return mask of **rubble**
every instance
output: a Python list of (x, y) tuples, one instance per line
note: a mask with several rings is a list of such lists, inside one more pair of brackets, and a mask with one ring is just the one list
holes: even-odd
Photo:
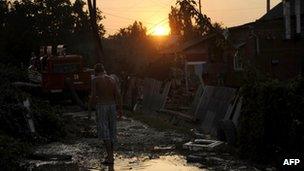
[(216, 135), (216, 130), (217, 124), (220, 120), (224, 119), (225, 115), (226, 114), (230, 104), (234, 99), (236, 95), (236, 89), (225, 87), (224, 87), (205, 86), (204, 92), (200, 100), (199, 106), (195, 115), (195, 117), (201, 121), (201, 128), (203, 132), (207, 134)]
[(217, 157), (206, 157), (205, 159), (207, 163), (209, 163), (211, 165), (217, 165), (222, 164), (225, 160), (221, 158)]
[(223, 144), (224, 143), (219, 141), (213, 140), (201, 139), (197, 139), (195, 140), (193, 141), (195, 142), (189, 142), (184, 144), (183, 147), (184, 149), (188, 149), (192, 151), (202, 151), (204, 150), (211, 151)]
[(203, 157), (194, 155), (188, 155), (187, 158), (187, 162), (192, 163), (199, 163), (203, 161)]
[[(225, 170), (239, 170), (238, 167), (247, 166), (249, 171), (253, 168), (233, 158), (229, 153), (220, 153), (217, 148), (224, 144), (222, 142), (206, 139), (195, 139), (190, 146), (184, 145), (187, 149), (198, 148), (200, 151), (188, 151), (187, 157), (181, 156), (179, 146), (175, 144), (177, 141), (182, 142), (191, 138), (171, 130), (158, 131), (152, 127), (131, 118), (125, 117), (118, 122), (118, 140), (116, 157), (115, 169), (120, 169), (124, 170), (132, 168), (132, 170), (139, 170), (143, 168), (149, 168), (153, 166), (152, 170), (163, 165), (174, 170), (189, 170), (194, 171), (202, 169)], [(88, 119), (85, 112), (76, 112), (73, 116), (73, 113), (63, 115), (71, 120), (68, 124), (75, 124), (78, 126), (73, 128), (77, 129), (86, 131), (88, 136), (84, 137), (81, 135), (75, 137), (65, 142), (56, 142), (36, 147), (34, 151), (37, 156), (41, 156), (45, 155), (50, 157), (43, 160), (29, 160), (30, 166), (40, 169), (49, 168), (73, 168), (77, 166), (79, 170), (84, 169), (107, 170), (100, 164), (100, 160), (105, 154), (103, 145), (96, 137), (96, 132), (90, 132), (95, 129), (95, 125)], [(205, 135), (197, 132), (198, 137), (208, 137)], [(63, 156), (67, 156), (67, 160), (58, 160)], [(83, 129), (83, 127), (92, 127), (89, 129)], [(50, 156), (59, 156), (57, 159)], [(199, 145), (194, 147), (193, 144)]]
[(155, 152), (156, 151), (167, 151), (174, 150), (175, 149), (175, 145), (171, 145), (169, 146), (156, 146), (153, 148)]
[[(218, 135), (219, 131), (219, 124), (223, 119), (231, 121), (236, 125), (239, 117), (242, 103), (242, 98), (237, 94), (237, 90), (232, 88), (224, 87), (207, 86), (199, 85), (193, 95), (192, 92), (183, 90), (183, 85), (176, 86), (171, 80), (165, 84), (154, 79), (146, 78), (143, 85), (143, 97), (142, 106), (143, 110), (153, 111), (157, 111), (177, 117), (189, 122), (195, 122), (197, 121), (201, 124), (200, 129), (204, 134), (196, 134), (202, 138), (207, 138), (203, 135), (208, 134), (213, 137), (224, 136), (227, 138), (220, 138), (220, 140), (229, 140), (229, 143), (233, 144), (235, 138), (232, 133), (235, 128), (233, 126), (228, 131), (222, 130), (227, 128), (222, 126), (220, 131), (221, 135)], [(193, 102), (187, 104), (181, 101), (188, 99)], [(161, 87), (163, 84), (163, 89), (161, 92)]]

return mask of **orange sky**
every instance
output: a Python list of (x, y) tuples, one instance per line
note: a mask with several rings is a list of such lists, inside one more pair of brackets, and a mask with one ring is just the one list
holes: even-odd
[[(156, 27), (165, 27), (167, 31), (169, 31), (168, 20), (168, 14), (170, 11), (170, 6), (175, 4), (176, 0), (97, 0), (98, 6), (105, 14), (106, 18), (103, 22), (107, 31), (107, 35), (115, 33), (119, 28), (125, 27), (131, 24), (136, 20), (142, 21), (144, 25), (148, 28), (148, 33), (153, 33)], [(238, 25), (248, 22), (253, 21), (265, 14), (266, 8), (266, 0), (202, 0), (202, 11), (206, 14), (211, 18), (213, 22), (219, 22), (223, 23), (226, 27)], [(271, 0), (271, 5), (272, 7), (282, 0)]]

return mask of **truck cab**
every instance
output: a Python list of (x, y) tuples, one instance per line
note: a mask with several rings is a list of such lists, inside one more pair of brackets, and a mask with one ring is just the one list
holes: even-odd
[(46, 67), (41, 71), (42, 76), (42, 80), (41, 84), (44, 91), (55, 92), (59, 92), (70, 89), (67, 84), (71, 84), (76, 91), (80, 91), (89, 92), (90, 88), (90, 83), (92, 72), (93, 71), (84, 67), (83, 60), (82, 56), (78, 55), (65, 55), (63, 56), (54, 56), (46, 58)]
[[(63, 45), (59, 45), (57, 48), (57, 54), (53, 56), (51, 47), (48, 46), (47, 48), (43, 47), (40, 48), (40, 55), (39, 62), (30, 62), (33, 63), (40, 63), (34, 67), (32, 65), (31, 69), (34, 70), (40, 74), (40, 81), (41, 87), (43, 92), (48, 93), (57, 93), (65, 91), (69, 91), (72, 89), (78, 92), (89, 93), (90, 87), (91, 75), (93, 74), (93, 70), (89, 69), (84, 66), (84, 60), (81, 55), (73, 54), (66, 54)], [(33, 59), (37, 60), (37, 58), (33, 58)]]

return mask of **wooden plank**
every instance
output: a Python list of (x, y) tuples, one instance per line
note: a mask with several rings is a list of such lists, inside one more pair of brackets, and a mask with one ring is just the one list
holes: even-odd
[(188, 113), (194, 115), (195, 118), (197, 114), (198, 105), (200, 104), (200, 100), (203, 94), (204, 90), (204, 86), (202, 85), (200, 85), (197, 90), (193, 101), (191, 105), (189, 111), (188, 109)]
[(148, 94), (147, 105), (147, 109), (150, 110), (153, 102), (153, 95), (155, 88), (155, 80), (153, 79), (149, 79), (149, 82), (150, 88), (148, 92), (150, 92)]
[(160, 92), (162, 82), (161, 82), (157, 80), (153, 80), (154, 87), (153, 88), (151, 99), (150, 109), (153, 110), (157, 110), (160, 108), (157, 106), (160, 106), (160, 101), (161, 97)]
[(239, 95), (236, 95), (236, 96), (233, 101), (234, 102), (230, 104), (225, 115), (224, 120), (229, 120), (231, 117), (236, 107), (237, 103), (239, 99)]
[(211, 129), (213, 125), (212, 124), (215, 118), (216, 114), (211, 111), (208, 111), (206, 115), (206, 117), (203, 122), (202, 124), (202, 128), (203, 132), (208, 134), (211, 133)]
[(231, 103), (233, 103), (233, 99), (235, 96), (236, 90), (232, 88), (224, 87), (220, 87), (206, 86), (203, 95), (201, 99), (201, 103), (198, 109), (197, 114), (197, 118), (199, 118), (201, 122), (201, 126), (204, 132), (214, 134), (216, 131), (216, 127), (219, 121), (225, 118), (227, 112)]
[(173, 115), (174, 115), (182, 119), (184, 119), (188, 121), (192, 121), (191, 122), (195, 121), (193, 117), (187, 114), (181, 112), (164, 109), (162, 109), (158, 111), (166, 113)]
[(238, 120), (241, 114), (241, 109), (243, 101), (242, 97), (240, 97), (237, 104), (236, 109), (233, 115), (232, 122), (236, 125), (238, 125)]
[(167, 97), (169, 93), (172, 82), (173, 81), (169, 81), (165, 86), (162, 94), (161, 101), (160, 109), (164, 109), (165, 107), (165, 105), (167, 101)]
[(202, 97), (201, 96), (200, 104), (197, 111), (196, 119), (201, 120), (199, 121), (203, 121), (207, 113), (209, 102), (210, 104), (210, 100), (214, 92), (214, 87), (212, 86), (206, 86)]
[(144, 84), (144, 88), (143, 95), (144, 93), (143, 102), (143, 108), (147, 110), (155, 110), (155, 111), (159, 110), (163, 108), (166, 102), (167, 97), (170, 90), (171, 85), (171, 81), (165, 84), (165, 86), (163, 89), (162, 94), (161, 91), (162, 82), (154, 79), (146, 78)]
[(148, 109), (149, 107), (151, 93), (151, 89), (153, 89), (153, 84), (151, 84), (151, 79), (147, 78), (146, 77), (144, 81), (143, 94), (143, 107), (144, 109)]
[(215, 114), (216, 114), (211, 127), (210, 130), (210, 131), (212, 135), (216, 135), (216, 128), (220, 120), (224, 119), (226, 113), (230, 103), (231, 103), (231, 101), (235, 95), (236, 90), (231, 88), (229, 88), (223, 87), (219, 89), (218, 95), (216, 99), (216, 103), (214, 104), (214, 108)]

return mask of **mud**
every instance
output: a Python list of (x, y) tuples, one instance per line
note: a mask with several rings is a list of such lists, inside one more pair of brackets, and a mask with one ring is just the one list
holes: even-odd
[[(114, 170), (154, 170), (155, 167), (162, 168), (166, 170), (198, 170), (198, 168), (192, 165), (188, 166), (184, 157), (178, 154), (175, 150), (175, 144), (188, 139), (185, 135), (180, 134), (174, 131), (169, 131), (159, 132), (147, 125), (133, 119), (124, 117), (123, 119), (118, 122), (117, 128), (118, 136), (117, 134), (118, 142), (116, 146), (115, 163)], [(93, 119), (88, 121), (86, 112), (74, 112), (72, 113), (67, 113), (63, 116), (69, 121), (70, 129), (72, 129), (72, 136), (61, 142), (55, 142), (44, 145), (38, 146), (34, 149), (34, 154), (38, 155), (53, 156), (68, 155), (72, 156), (70, 161), (55, 161), (50, 159), (49, 161), (33, 160), (29, 160), (26, 162), (30, 165), (29, 170), (105, 170), (110, 169), (100, 163), (105, 156), (105, 150), (102, 143), (97, 139), (96, 132), (96, 126)]]
[[(62, 171), (71, 170), (145, 170), (150, 171), (155, 170), (162, 171), (173, 170), (186, 171), (209, 170), (258, 170), (249, 166), (245, 163), (237, 160), (227, 153), (213, 152), (194, 153), (193, 164), (186, 161), (187, 152), (182, 152), (182, 144), (189, 141), (191, 137), (185, 135), (171, 130), (160, 131), (134, 119), (125, 117), (117, 123), (117, 132), (118, 144), (116, 144), (115, 164), (111, 166), (105, 166), (100, 163), (105, 156), (105, 150), (102, 143), (97, 139), (96, 132), (96, 127), (94, 119), (88, 120), (86, 112), (73, 112), (64, 114), (69, 132), (69, 136), (60, 142), (55, 142), (35, 147), (34, 154), (38, 156), (57, 156), (52, 158), (42, 160), (34, 159), (27, 160), (28, 170)], [(60, 160), (60, 158), (69, 158), (66, 156), (70, 156), (70, 160)]]

